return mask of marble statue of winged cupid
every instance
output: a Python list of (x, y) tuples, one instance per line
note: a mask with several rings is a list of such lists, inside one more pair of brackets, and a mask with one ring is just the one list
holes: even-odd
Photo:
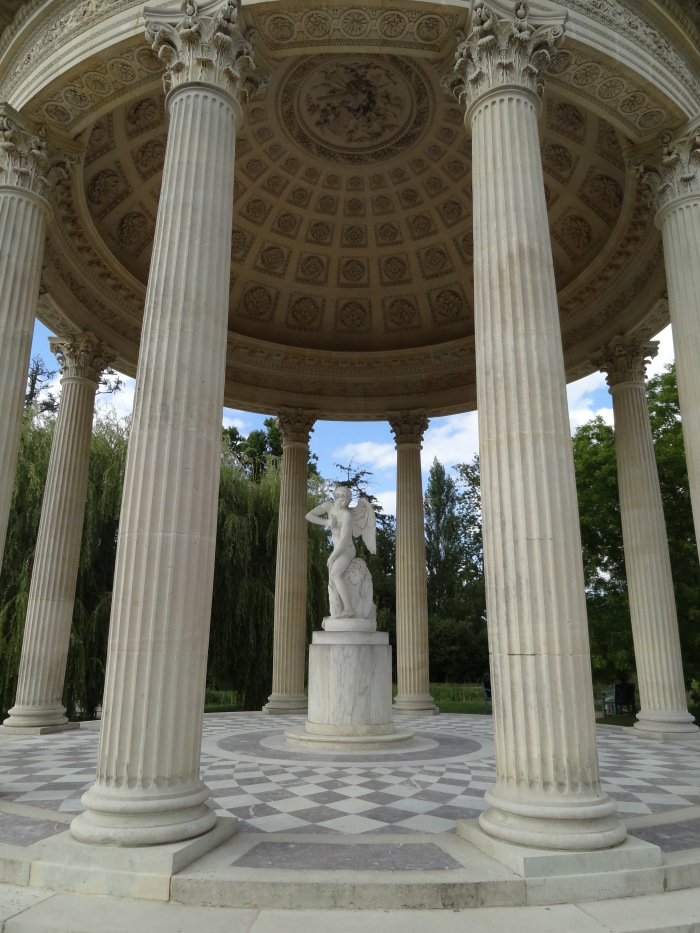
[(361, 536), (371, 554), (376, 553), (376, 517), (373, 507), (367, 499), (360, 497), (352, 508), (352, 494), (349, 487), (338, 485), (333, 492), (333, 499), (325, 501), (307, 513), (306, 518), (309, 522), (330, 527), (333, 544), (333, 550), (328, 560), (329, 576), (330, 619), (361, 619), (376, 623), (376, 608), (373, 602), (371, 577), (364, 561), (357, 557), (353, 538)]

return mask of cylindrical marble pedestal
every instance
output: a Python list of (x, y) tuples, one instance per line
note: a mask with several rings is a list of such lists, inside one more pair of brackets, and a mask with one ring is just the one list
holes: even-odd
[[(406, 744), (413, 738), (411, 733), (395, 732), (392, 720), (391, 653), (388, 636), (386, 632), (346, 630), (314, 632), (309, 654), (308, 717), (303, 733), (286, 732), (286, 740), (292, 744), (330, 749), (363, 750)], [(351, 627), (364, 620), (347, 619), (341, 621)]]

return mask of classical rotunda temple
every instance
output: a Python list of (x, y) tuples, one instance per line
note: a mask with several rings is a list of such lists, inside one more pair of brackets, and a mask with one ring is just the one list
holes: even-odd
[(497, 779), (470, 839), (476, 844), (575, 851), (625, 847), (626, 830), (599, 781), (583, 578), (565, 383), (604, 369), (614, 401), (623, 525), (641, 703), (637, 726), (640, 736), (692, 735), (697, 729), (687, 709), (665, 531), (645, 400), (645, 364), (657, 352), (652, 337), (671, 320), (696, 528), (700, 519), (700, 6), (695, 0), (458, 0), (359, 0), (209, 0), (144, 4), (138, 0), (26, 0), (0, 38), (0, 546), (7, 525), (34, 318), (50, 327), (63, 372), (63, 391), (35, 559), (17, 696), (4, 730), (49, 731), (67, 727), (61, 697), (69, 635), (95, 388), (105, 365), (136, 377), (136, 397), (121, 516), (97, 776), (70, 831), (83, 844), (155, 846), (215, 834), (217, 820), (199, 773), (223, 405), (279, 416), (285, 448), (277, 573), (273, 691), (265, 710), (274, 715), (305, 712), (306, 467), (310, 432), (316, 419), (387, 420), (397, 445), (397, 687), (394, 715), (435, 712), (429, 689), (420, 446), (429, 417), (478, 409)]

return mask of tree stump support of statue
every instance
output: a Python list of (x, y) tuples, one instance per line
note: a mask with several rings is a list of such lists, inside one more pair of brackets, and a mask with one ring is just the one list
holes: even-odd
[(315, 631), (309, 651), (308, 716), (304, 732), (286, 732), (288, 743), (332, 750), (368, 750), (407, 744), (413, 737), (411, 733), (395, 731), (392, 719), (392, 664), (388, 633), (376, 631), (376, 607), (373, 602), (372, 580), (365, 562), (356, 556), (353, 537), (361, 536), (371, 553), (375, 553), (376, 517), (368, 500), (360, 498), (355, 507), (351, 509), (351, 490), (340, 485), (334, 491), (334, 499), (326, 501), (309, 512), (305, 518), (312, 523), (330, 526), (334, 547), (328, 562), (330, 615), (323, 620), (323, 631)]

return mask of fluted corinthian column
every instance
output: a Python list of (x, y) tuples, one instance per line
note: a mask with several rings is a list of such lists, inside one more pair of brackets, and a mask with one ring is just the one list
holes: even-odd
[(200, 18), (192, 4), (184, 15), (146, 10), (147, 36), (167, 67), (166, 84), (170, 124), (145, 308), (132, 431), (127, 461), (113, 593), (113, 604), (96, 784), (83, 796), (86, 811), (72, 823), (72, 835), (84, 842), (143, 845), (173, 842), (202, 834), (214, 825), (216, 817), (206, 804), (209, 793), (199, 776), (202, 718), (214, 558), (226, 346), (236, 125), (242, 116), (239, 100), (247, 96), (252, 65), (249, 46), (238, 31), (233, 0)]
[(427, 593), (424, 516), (421, 463), (420, 455), (423, 435), (429, 424), (424, 411), (407, 411), (389, 417), (389, 422), (395, 437), (397, 453), (396, 558), (396, 640), (398, 689), (393, 708), (394, 712), (401, 713), (432, 715), (438, 711), (430, 694)]
[(61, 361), (62, 391), (45, 487), (26, 616), (16, 700), (3, 725), (18, 731), (38, 733), (56, 731), (77, 725), (68, 723), (61, 703), (69, 645), (85, 504), (95, 395), (101, 373), (113, 358), (105, 346), (88, 333), (75, 336), (50, 339), (51, 348)]
[(0, 102), (0, 565), (2, 560), (18, 452), (22, 414), (47, 224), (51, 214), (48, 198), (55, 176), (56, 160), (41, 129), (29, 128), (20, 115), (4, 102)]
[(636, 163), (643, 185), (647, 188), (652, 204), (657, 208), (656, 223), (662, 232), (670, 314), (673, 330), (676, 370), (696, 539), (700, 542), (700, 365), (700, 317), (699, 308), (700, 280), (700, 127), (676, 140), (666, 135), (661, 159), (655, 166)]
[(283, 437), (283, 454), (278, 533), (275, 590), (272, 694), (263, 709), (269, 714), (301, 714), (307, 712), (308, 704), (304, 688), (306, 630), (307, 567), (307, 479), (310, 435), (315, 419), (307, 412), (297, 410), (280, 412), (277, 422)]
[(659, 736), (698, 731), (687, 705), (667, 537), (646, 396), (645, 371), (647, 358), (656, 357), (658, 342), (619, 337), (605, 347), (593, 361), (606, 374), (613, 402), (620, 505), (630, 607), (641, 707), (635, 726), (646, 734)]
[(625, 827), (614, 817), (615, 803), (600, 790), (578, 516), (560, 331), (537, 124), (542, 86), (541, 69), (563, 32), (559, 27), (535, 28), (529, 24), (527, 4), (518, 2), (514, 19), (499, 20), (480, 2), (474, 7), (474, 30), (459, 47), (454, 75), (448, 81), (456, 97), (465, 103), (473, 140), (475, 327), (485, 568), (493, 695), (497, 783), (485, 796), (491, 808), (483, 813), (479, 823), (485, 833), (508, 842), (557, 849), (583, 850), (609, 847), (625, 839)]

